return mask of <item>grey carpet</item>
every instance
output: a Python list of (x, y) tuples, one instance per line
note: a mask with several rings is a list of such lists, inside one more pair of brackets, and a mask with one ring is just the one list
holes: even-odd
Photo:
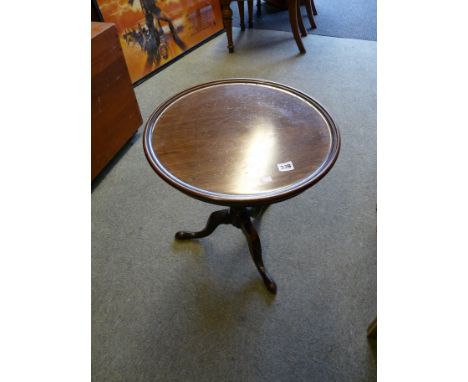
[(141, 139), (142, 129), (94, 186), (92, 196), (92, 381), (372, 381), (376, 379), (376, 350), (366, 338), (366, 327), (376, 315), (376, 43), (368, 41), (309, 36), (303, 40), (309, 53), (300, 56), (290, 33), (260, 30), (241, 32), (235, 28), (236, 54), (227, 54), (225, 35), (220, 35), (136, 88), (137, 97), (145, 122), (154, 108), (164, 100), (187, 87), (210, 80), (232, 77), (252, 77), (273, 80), (298, 88), (319, 101), (332, 115), (342, 133), (342, 150), (336, 165), (321, 182), (296, 198), (270, 207), (265, 213), (259, 227), (266, 264), (279, 286), (276, 298), (266, 291), (249, 255), (242, 233), (233, 227), (221, 226), (209, 238), (178, 244), (173, 235), (178, 229), (197, 229), (204, 225), (209, 214), (218, 208), (192, 199), (168, 186), (151, 169), (144, 156)]
[[(318, 15), (314, 17), (318, 28), (314, 30), (310, 30), (310, 25), (304, 5), (301, 7), (304, 23), (309, 33), (328, 36), (369, 40), (377, 41), (377, 27), (376, 23), (377, 5), (377, 0), (315, 0)], [(288, 13), (263, 3), (261, 16), (256, 15), (256, 5), (254, 5), (254, 28), (287, 31), (291, 30)], [(237, 27), (240, 25), (238, 8), (236, 3), (232, 1), (231, 8), (233, 11), (233, 25)], [(243, 17), (247, 21), (248, 16), (246, 3)]]

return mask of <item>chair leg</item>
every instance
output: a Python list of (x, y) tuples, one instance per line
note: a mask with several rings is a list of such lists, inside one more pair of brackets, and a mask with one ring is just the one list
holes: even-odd
[(314, 19), (314, 15), (312, 6), (313, 0), (304, 0), (305, 6), (310, 24), (312, 29), (316, 29), (316, 27), (317, 27)]
[(240, 25), (242, 31), (245, 31), (244, 13), (244, 1), (242, 0), (238, 0), (237, 2), (239, 11)]
[(228, 43), (228, 47), (229, 53), (233, 53), (234, 52), (234, 48), (232, 34), (232, 11), (230, 7), (230, 1), (232, 0), (221, 0), (221, 4), (223, 21), (224, 26), (226, 31)]
[(260, 16), (261, 16), (261, 0), (257, 0), (256, 4), (257, 8), (257, 15)]
[(298, 4), (297, 11), (298, 23), (300, 32), (302, 37), (306, 37), (307, 36), (307, 32), (304, 25), (303, 20), (299, 3)]
[(317, 16), (316, 15), (318, 14), (314, 3), (314, 0), (311, 0), (312, 7), (313, 13), (313, 15)]
[(293, 35), (299, 50), (301, 54), (305, 54), (307, 52), (306, 51), (303, 45), (299, 32), (298, 19), (297, 15), (298, 11), (297, 12), (298, 4), (298, 0), (288, 0), (288, 9), (290, 22)]
[(248, 10), (248, 27), (251, 28), (253, 27), (253, 0), (247, 0)]

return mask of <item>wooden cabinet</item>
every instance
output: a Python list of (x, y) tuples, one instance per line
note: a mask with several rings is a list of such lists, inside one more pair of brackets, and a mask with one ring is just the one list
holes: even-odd
[(95, 178), (115, 155), (136, 132), (142, 123), (142, 119), (118, 37), (117, 31), (114, 24), (91, 22), (91, 70), (92, 74), (91, 83), (92, 92), (91, 99), (92, 120), (91, 125), (92, 132), (91, 137), (91, 163), (91, 179)]

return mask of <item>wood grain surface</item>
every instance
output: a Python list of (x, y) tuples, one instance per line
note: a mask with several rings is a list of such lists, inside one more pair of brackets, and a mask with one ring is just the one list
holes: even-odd
[(198, 86), (178, 94), (160, 106), (150, 118), (145, 129), (144, 146), (148, 160), (158, 174), (176, 188), (196, 198), (217, 204), (230, 205), (242, 204), (251, 205), (276, 202), (293, 196), (314, 184), (331, 168), (338, 155), (340, 143), (339, 133), (328, 113), (315, 101), (298, 91), (272, 82), (239, 79), (218, 81)]
[(91, 128), (92, 136), (91, 143), (92, 159), (91, 178), (94, 179), (124, 145), (136, 132), (142, 123), (142, 119), (130, 79), (116, 29), (114, 24), (91, 22), (91, 107), (92, 111)]

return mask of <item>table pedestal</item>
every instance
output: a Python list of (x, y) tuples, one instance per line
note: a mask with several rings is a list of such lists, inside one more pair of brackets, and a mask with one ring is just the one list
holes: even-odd
[(209, 235), (221, 224), (230, 224), (242, 230), (246, 238), (252, 258), (267, 288), (271, 293), (276, 294), (277, 288), (276, 284), (268, 273), (263, 262), (260, 239), (258, 234), (252, 222), (252, 217), (256, 218), (260, 216), (268, 206), (263, 206), (259, 207), (233, 207), (226, 209), (213, 212), (210, 216), (204, 229), (198, 232), (178, 231), (174, 237), (178, 240), (187, 240), (205, 237)]

